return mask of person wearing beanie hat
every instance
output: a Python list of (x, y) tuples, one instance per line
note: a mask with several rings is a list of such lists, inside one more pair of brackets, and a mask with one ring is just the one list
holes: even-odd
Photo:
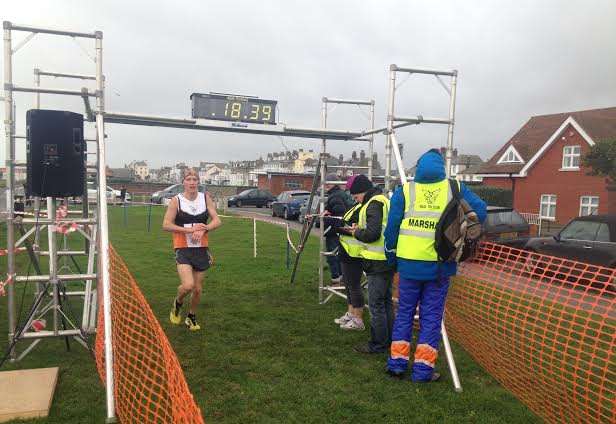
[(365, 193), (374, 187), (372, 183), (364, 174), (360, 174), (353, 179), (349, 188), (351, 195), (357, 195), (355, 194)]
[(341, 189), (339, 185), (334, 183), (340, 179), (336, 174), (328, 174), (325, 181), (326, 197), (324, 208), (324, 217), (323, 222), (326, 247), (326, 252), (333, 252), (333, 254), (325, 256), (330, 270), (332, 284), (340, 284), (342, 279), (340, 262), (337, 253), (339, 246), (339, 242), (338, 235), (334, 228), (341, 226), (341, 220), (327, 217), (329, 216), (342, 217), (348, 209), (354, 202), (351, 196), (345, 191)]
[(391, 341), (391, 334), (393, 322), (392, 285), (394, 271), (393, 266), (388, 264), (385, 255), (383, 233), (386, 227), (389, 207), (389, 200), (365, 175), (361, 174), (356, 176), (350, 185), (350, 193), (361, 205), (358, 222), (351, 232), (353, 238), (363, 246), (360, 255), (362, 259), (362, 268), (367, 277), (368, 285), (368, 304), (371, 318), (370, 325), (370, 340), (355, 347), (356, 352), (369, 354), (388, 352)]

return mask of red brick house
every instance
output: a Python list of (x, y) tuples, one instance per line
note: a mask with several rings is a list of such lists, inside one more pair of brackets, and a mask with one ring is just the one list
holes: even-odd
[(581, 159), (597, 141), (616, 138), (616, 107), (538, 116), (533, 117), (476, 172), (483, 178), (483, 185), (512, 189), (513, 193), (513, 205), (519, 212), (539, 213), (542, 218), (564, 224), (574, 217), (590, 214), (616, 213), (616, 188), (609, 190), (605, 178), (587, 175), (589, 170), (581, 166)]
[(279, 195), (281, 192), (291, 190), (304, 190), (311, 191), (314, 176), (310, 174), (287, 173), (281, 172), (273, 172), (269, 171), (258, 175), (258, 188), (268, 190), (275, 196)]

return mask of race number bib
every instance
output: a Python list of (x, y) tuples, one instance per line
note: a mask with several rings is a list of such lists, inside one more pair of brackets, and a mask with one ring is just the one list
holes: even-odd
[[(193, 241), (192, 234), (193, 233), (186, 233), (185, 235), (187, 247), (192, 248), (197, 247), (201, 247), (201, 240)], [(186, 228), (190, 228), (194, 225), (192, 224), (184, 224), (185, 229)]]

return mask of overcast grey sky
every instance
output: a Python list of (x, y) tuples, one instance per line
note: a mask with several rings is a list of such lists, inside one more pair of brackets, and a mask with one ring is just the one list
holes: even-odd
[[(459, 70), (454, 143), (461, 152), (476, 154), (487, 160), (531, 115), (616, 106), (616, 0), (493, 1), (241, 1), (3, 1), (0, 18), (17, 23), (85, 31), (101, 30), (104, 34), (104, 70), (107, 80), (107, 109), (112, 111), (190, 117), (190, 93), (215, 91), (252, 95), (279, 101), (279, 120), (296, 126), (319, 127), (321, 96), (376, 99), (377, 125), (385, 125), (389, 65)], [(319, 142), (268, 136), (239, 135), (133, 126), (109, 125), (108, 163), (115, 167), (140, 158), (155, 167), (183, 161), (193, 165), (201, 161), (250, 160), (271, 151), (301, 148), (319, 148)], [(32, 85), (34, 67), (57, 72), (93, 73), (94, 64), (73, 40), (39, 34), (14, 57), (14, 84)], [(396, 110), (402, 115), (447, 116), (449, 98), (433, 77), (412, 76), (400, 88)], [(412, 165), (421, 151), (446, 143), (446, 127), (422, 126), (400, 130), (399, 138), (405, 145), (405, 165)], [(368, 125), (365, 115), (355, 107), (338, 106), (330, 115), (331, 128), (362, 129)], [(82, 111), (80, 100), (43, 96), (41, 107)], [(23, 132), (25, 111), (33, 105), (32, 94), (15, 94), (18, 107), (18, 132)], [(349, 154), (364, 143), (331, 141), (331, 152)], [(80, 87), (73, 81), (46, 79), (43, 84), (52, 87)], [(382, 161), (384, 136), (377, 137), (375, 145)], [(93, 40), (82, 40), (79, 45), (93, 53)], [(27, 34), (14, 32), (14, 45)], [(25, 156), (21, 147), (17, 157)]]

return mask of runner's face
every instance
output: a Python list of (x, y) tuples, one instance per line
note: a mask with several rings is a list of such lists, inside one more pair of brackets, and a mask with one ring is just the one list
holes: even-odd
[(197, 177), (193, 175), (190, 175), (185, 178), (183, 182), (184, 188), (187, 193), (193, 193), (197, 192), (198, 186), (198, 181)]

